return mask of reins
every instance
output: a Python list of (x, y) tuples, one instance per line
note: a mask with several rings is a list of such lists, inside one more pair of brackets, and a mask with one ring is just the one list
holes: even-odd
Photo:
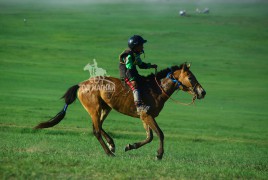
[[(170, 96), (169, 96), (158, 82), (156, 76), (157, 72), (157, 68), (155, 68), (155, 81), (158, 86), (161, 90), (164, 95), (168, 97), (168, 99), (171, 99), (174, 103), (184, 105), (186, 106), (194, 104), (194, 102), (196, 98), (195, 94), (192, 99), (192, 102), (188, 103), (184, 103), (174, 99)], [(182, 82), (181, 84), (178, 80), (177, 82), (174, 83), (177, 83), (176, 87), (178, 85), (182, 85)], [(169, 75), (172, 73), (167, 74)], [(175, 82), (173, 80), (171, 81)]]

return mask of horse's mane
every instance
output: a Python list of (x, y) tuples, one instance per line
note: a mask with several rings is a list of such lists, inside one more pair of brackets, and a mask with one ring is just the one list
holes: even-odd
[(187, 63), (184, 63), (179, 66), (175, 65), (176, 66), (172, 66), (168, 68), (162, 70), (158, 72), (157, 73), (156, 75), (152, 73), (149, 75), (144, 77), (144, 78), (149, 80), (149, 81), (155, 78), (156, 77), (157, 79), (161, 79), (165, 77), (166, 77), (169, 72), (173, 72), (177, 70), (184, 68), (182, 67)]

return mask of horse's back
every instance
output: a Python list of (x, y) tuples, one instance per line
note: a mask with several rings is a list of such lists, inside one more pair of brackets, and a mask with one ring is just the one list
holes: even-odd
[(98, 77), (93, 77), (87, 80), (80, 83), (79, 85), (80, 87), (78, 93), (78, 97), (80, 101), (88, 112), (99, 107), (101, 108), (109, 106), (111, 108), (116, 110), (116, 111), (136, 117), (136, 109), (135, 107), (132, 93), (128, 86), (123, 83), (120, 79), (113, 77), (108, 77), (96, 76)]

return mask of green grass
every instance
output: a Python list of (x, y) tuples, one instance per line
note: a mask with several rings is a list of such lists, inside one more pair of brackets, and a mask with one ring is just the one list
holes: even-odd
[[(268, 97), (268, 69), (268, 20), (267, 3), (260, 1), (253, 3), (225, 3), (218, 1), (214, 3), (200, 3), (200, 1), (182, 2), (170, 1), (163, 3), (96, 3), (52, 1), (41, 2), (33, 1), (0, 0), (0, 137), (0, 179), (7, 179), (139, 179), (268, 179), (268, 123), (267, 119)], [(127, 152), (123, 151), (126, 144), (145, 139), (145, 133), (140, 120), (127, 117), (113, 111), (106, 120), (104, 127), (114, 139), (116, 144), (116, 158), (106, 157), (97, 139), (92, 134), (91, 119), (78, 101), (69, 107), (66, 118), (58, 125), (50, 129), (35, 131), (31, 128), (56, 114), (63, 107), (63, 102), (59, 99), (69, 87), (88, 78), (89, 74), (83, 70), (84, 65), (96, 58), (99, 66), (107, 70), (109, 75), (118, 77), (118, 56), (126, 46), (126, 40), (133, 34), (142, 34), (149, 42), (145, 45), (146, 57), (144, 61), (159, 64), (159, 70), (186, 61), (192, 62), (192, 70), (208, 93), (203, 101), (197, 101), (195, 106), (182, 106), (169, 101), (157, 120), (165, 135), (165, 153), (162, 161), (154, 161), (159, 142), (156, 134), (153, 142), (137, 150)], [(190, 102), (190, 95), (180, 92), (172, 97), (185, 102)], [(202, 8), (209, 7), (212, 12), (208, 15), (193, 13), (196, 7)], [(190, 16), (186, 17), (178, 17), (179, 9), (186, 9)], [(149, 74), (151, 70), (139, 70), (143, 74)]]

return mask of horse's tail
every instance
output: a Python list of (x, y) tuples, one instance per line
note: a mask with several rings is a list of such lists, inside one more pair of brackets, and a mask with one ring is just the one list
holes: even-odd
[(54, 117), (49, 120), (50, 121), (43, 122), (37, 125), (34, 129), (39, 129), (52, 127), (59, 123), (65, 116), (67, 109), (68, 105), (72, 104), (76, 99), (77, 97), (77, 90), (79, 89), (79, 85), (75, 85), (71, 87), (70, 87), (62, 97), (63, 98), (65, 99), (65, 104), (63, 109)]

